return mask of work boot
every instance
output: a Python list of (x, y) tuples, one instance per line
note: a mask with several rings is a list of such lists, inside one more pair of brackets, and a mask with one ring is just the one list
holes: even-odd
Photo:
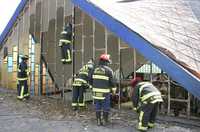
[(146, 132), (148, 128), (149, 127), (140, 126), (139, 124), (138, 129), (138, 131), (142, 132)]
[(30, 95), (26, 95), (24, 98), (27, 100), (29, 100), (30, 99)]
[(23, 97), (22, 101), (26, 101), (28, 99), (24, 98)]
[(142, 130), (138, 129), (138, 131), (143, 132), (147, 132), (147, 130)]
[(103, 125), (102, 124), (101, 117), (101, 112), (96, 112), (97, 124), (99, 126)]
[(85, 111), (86, 109), (86, 105), (80, 106), (79, 104), (79, 111)]
[(108, 117), (109, 113), (107, 112), (103, 112), (103, 123), (104, 127), (106, 125), (108, 125)]
[(72, 107), (73, 111), (77, 111), (78, 109), (78, 107), (76, 106), (74, 106)]
[(150, 129), (154, 127), (156, 125), (154, 123), (150, 123), (149, 121), (148, 125), (148, 129)]

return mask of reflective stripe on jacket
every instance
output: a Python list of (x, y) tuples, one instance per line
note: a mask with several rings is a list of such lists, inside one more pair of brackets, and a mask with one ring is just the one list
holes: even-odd
[(94, 67), (92, 66), (94, 65), (90, 66), (87, 64), (85, 65), (80, 69), (78, 74), (76, 78), (74, 79), (73, 86), (80, 86), (84, 84), (88, 84), (88, 87), (91, 81), (91, 79), (90, 75)]
[(163, 100), (160, 92), (152, 83), (146, 82), (141, 82), (139, 83), (138, 83), (134, 89), (133, 95), (132, 100), (133, 98), (133, 104), (135, 108), (140, 107), (141, 104), (149, 102), (150, 103), (163, 102)]
[(112, 68), (111, 70), (108, 66), (102, 65), (98, 65), (100, 66), (97, 66), (94, 70), (92, 77), (93, 85), (93, 98), (96, 99), (102, 100), (106, 98), (104, 97), (111, 92), (111, 89), (114, 85), (113, 77), (113, 73)]
[(25, 61), (23, 61), (19, 64), (18, 69), (17, 79), (20, 80), (27, 80), (28, 78), (28, 67)]
[(78, 77), (86, 81), (87, 83), (89, 80), (89, 73), (91, 69), (90, 70), (87, 64), (85, 65), (79, 70)]
[(92, 78), (91, 75), (94, 69), (94, 65), (92, 64), (87, 64), (83, 66), (80, 70), (78, 76), (78, 78), (80, 78), (86, 81), (87, 81), (87, 83), (91, 84), (92, 79), (91, 81)]
[(65, 28), (61, 33), (61, 37), (59, 41), (59, 46), (61, 46), (65, 44), (71, 44), (72, 38), (72, 27), (70, 26), (66, 26)]

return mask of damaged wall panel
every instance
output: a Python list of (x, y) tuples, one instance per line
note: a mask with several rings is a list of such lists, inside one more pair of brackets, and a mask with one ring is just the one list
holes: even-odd
[(64, 25), (64, 0), (58, 0), (57, 2), (57, 6), (56, 21), (56, 44), (55, 42), (56, 48), (56, 75), (55, 79), (57, 84), (59, 88), (62, 88), (64, 84), (64, 74), (62, 74), (66, 71), (64, 71), (64, 67), (61, 61), (61, 49), (59, 45), (59, 41), (61, 36), (61, 32), (63, 31)]

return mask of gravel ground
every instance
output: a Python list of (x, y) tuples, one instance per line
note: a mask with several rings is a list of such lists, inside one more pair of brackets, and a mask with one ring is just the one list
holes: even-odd
[[(77, 112), (72, 111), (70, 107), (66, 105), (64, 105), (61, 99), (56, 99), (45, 97), (32, 97), (28, 100), (24, 101), (20, 101), (16, 99), (16, 95), (15, 91), (10, 90), (0, 89), (0, 132), (103, 132), (101, 131), (108, 132), (137, 132), (136, 127), (137, 123), (136, 114), (129, 115), (123, 114), (123, 111), (120, 115), (117, 111), (112, 111), (110, 125), (104, 127), (100, 127), (96, 126), (95, 115), (92, 106), (84, 110)], [(156, 128), (149, 130), (149, 132), (198, 132), (200, 131), (200, 128), (196, 127), (197, 128), (189, 127), (191, 128), (184, 127), (181, 125), (173, 124), (169, 122), (161, 123), (157, 123)]]

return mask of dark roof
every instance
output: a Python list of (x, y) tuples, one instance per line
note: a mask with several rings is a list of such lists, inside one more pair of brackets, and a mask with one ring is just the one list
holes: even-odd
[(12, 27), (16, 21), (21, 12), (26, 4), (26, 2), (29, 0), (21, 0), (20, 4), (19, 4), (10, 20), (8, 23), (0, 36), (0, 47), (7, 36)]
[(168, 74), (171, 78), (179, 83), (187, 90), (194, 95), (200, 99), (200, 82), (199, 78), (200, 64), (200, 47), (199, 43), (200, 41), (200, 28), (199, 15), (200, 13), (199, 6), (191, 8), (192, 5), (200, 5), (200, 0), (194, 0), (191, 2), (186, 0), (181, 1), (177, 0), (155, 0), (151, 1), (147, 0), (72, 0), (75, 5), (80, 7), (82, 10), (102, 24), (108, 29), (113, 32), (119, 37), (127, 43), (131, 47), (135, 48), (146, 58), (150, 60), (157, 65)]

